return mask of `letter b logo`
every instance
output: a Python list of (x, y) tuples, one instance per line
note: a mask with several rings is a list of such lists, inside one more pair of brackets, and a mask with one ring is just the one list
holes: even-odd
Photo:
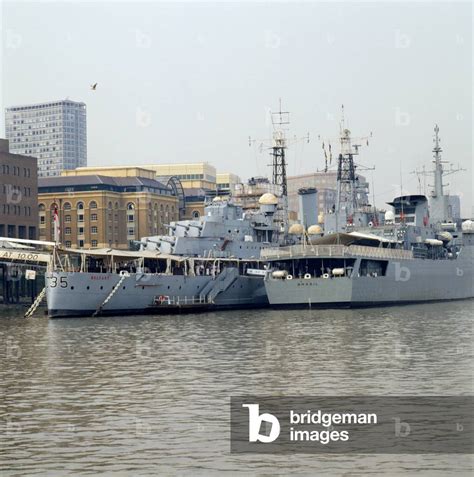
[[(269, 443), (275, 441), (278, 437), (280, 433), (280, 424), (278, 419), (274, 415), (267, 413), (259, 414), (259, 404), (242, 404), (242, 407), (247, 407), (249, 411), (249, 442), (255, 442), (259, 441), (263, 443)], [(265, 422), (271, 424), (271, 429), (268, 436), (260, 434), (261, 422)]]

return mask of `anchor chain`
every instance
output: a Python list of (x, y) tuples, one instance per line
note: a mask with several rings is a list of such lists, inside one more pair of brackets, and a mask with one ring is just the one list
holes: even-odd
[(120, 286), (125, 279), (130, 276), (128, 272), (121, 272), (121, 277), (118, 283), (115, 285), (110, 293), (93, 314), (92, 316), (95, 317), (101, 312), (103, 308), (110, 300), (113, 297), (120, 287)]
[(41, 303), (46, 293), (46, 287), (44, 287), (40, 293), (36, 298), (33, 303), (27, 311), (23, 317), (28, 318), (32, 316)]

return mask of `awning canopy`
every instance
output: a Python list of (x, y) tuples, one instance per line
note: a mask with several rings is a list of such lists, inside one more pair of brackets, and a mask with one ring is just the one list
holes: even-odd
[(107, 248), (97, 249), (75, 249), (67, 248), (60, 251), (63, 252), (88, 256), (105, 257), (110, 257), (128, 259), (138, 259), (142, 258), (159, 259), (164, 259), (162, 260), (170, 259), (176, 261), (184, 261), (186, 257), (181, 257), (174, 255), (163, 254), (157, 251), (130, 251)]
[(377, 243), (397, 243), (397, 241), (371, 234), (356, 232), (352, 232), (350, 233), (334, 233), (315, 238), (311, 240), (311, 245), (336, 245), (336, 244), (349, 246), (350, 245), (364, 245), (368, 244), (373, 246)]

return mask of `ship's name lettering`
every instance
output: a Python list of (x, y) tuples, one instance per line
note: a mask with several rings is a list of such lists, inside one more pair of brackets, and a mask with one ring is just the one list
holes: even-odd
[(106, 275), (104, 276), (100, 275), (94, 276), (96, 275), (93, 275), (89, 278), (92, 280), (107, 280), (110, 278)]
[(303, 282), (299, 282), (298, 281), (297, 286), (314, 286), (312, 285), (316, 286), (317, 284), (318, 283), (304, 281)]

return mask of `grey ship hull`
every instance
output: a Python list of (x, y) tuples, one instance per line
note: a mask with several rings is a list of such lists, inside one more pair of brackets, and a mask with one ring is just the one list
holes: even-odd
[(385, 276), (362, 276), (323, 278), (313, 278), (275, 279), (268, 275), (264, 281), (270, 305), (289, 308), (300, 307), (321, 307), (326, 308), (347, 307), (361, 307), (412, 303), (419, 302), (465, 299), (474, 297), (473, 276), (473, 247), (465, 247), (457, 260), (427, 260), (419, 259), (390, 261)]
[[(100, 310), (100, 315), (144, 314), (145, 313), (158, 314), (173, 311), (169, 308), (156, 303), (156, 297), (169, 297), (175, 302), (190, 303), (191, 297), (197, 297), (213, 279), (208, 276), (193, 276), (131, 273), (120, 285), (118, 290)], [(46, 290), (49, 318), (91, 316), (99, 309), (121, 278), (119, 274), (99, 273), (55, 272), (48, 273), (46, 280)], [(204, 306), (190, 306), (185, 309), (197, 309), (201, 308), (212, 309), (239, 308), (269, 306), (262, 277), (237, 275), (234, 280), (209, 303)]]

